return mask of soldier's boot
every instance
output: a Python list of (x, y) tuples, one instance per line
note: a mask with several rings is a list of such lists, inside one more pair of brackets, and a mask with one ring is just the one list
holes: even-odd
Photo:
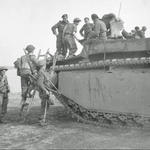
[(60, 61), (66, 58), (61, 54), (60, 53), (57, 57), (57, 60)]
[(69, 51), (69, 54), (67, 58), (72, 58), (76, 56), (75, 53), (77, 50), (78, 49), (73, 49)]
[(50, 105), (54, 105), (54, 102), (52, 98), (49, 98), (48, 103)]
[(68, 55), (67, 59), (69, 59), (75, 57), (75, 55), (73, 54), (69, 54), (71, 55)]

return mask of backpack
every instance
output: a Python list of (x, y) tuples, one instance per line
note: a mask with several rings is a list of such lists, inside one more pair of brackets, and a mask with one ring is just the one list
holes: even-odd
[(14, 62), (14, 67), (17, 68), (17, 75), (23, 77), (25, 77), (29, 75), (30, 73), (31, 75), (31, 70), (29, 65), (29, 61), (30, 61), (28, 56), (23, 56), (19, 58)]

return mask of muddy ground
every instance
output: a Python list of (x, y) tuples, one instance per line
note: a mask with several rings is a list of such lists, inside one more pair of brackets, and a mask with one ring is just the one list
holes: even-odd
[(96, 149), (94, 148), (103, 149), (105, 148), (110, 149), (129, 149), (133, 148), (133, 149), (137, 148), (141, 149), (150, 148), (150, 129), (141, 130), (133, 129), (116, 129), (100, 128), (102, 127), (87, 124), (77, 123), (76, 120), (72, 119), (66, 111), (62, 105), (61, 106), (57, 100), (54, 106), (52, 106), (48, 112), (48, 125), (43, 127), (38, 124), (38, 119), (40, 112), (40, 102), (38, 98), (34, 103), (32, 109), (31, 107), (28, 123), (23, 124), (19, 116), (19, 105), (20, 99), (19, 95), (10, 95), (10, 100), (8, 112), (6, 116), (6, 124), (0, 124), (0, 150), (5, 148), (10, 149), (40, 149), (38, 150), (45, 149), (52, 149), (56, 148), (63, 149), (79, 149), (83, 148), (87, 149)]

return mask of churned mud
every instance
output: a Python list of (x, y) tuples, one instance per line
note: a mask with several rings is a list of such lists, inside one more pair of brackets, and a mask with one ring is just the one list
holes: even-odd
[(0, 124), (0, 150), (5, 148), (10, 149), (31, 149), (35, 150), (40, 149), (38, 150), (45, 149), (52, 149), (56, 148), (63, 149), (61, 148), (68, 149), (75, 149), (87, 148), (92, 149), (96, 148), (101, 149), (107, 148), (114, 149), (131, 149), (140, 148), (138, 149), (150, 148), (150, 130), (130, 129), (114, 129), (102, 128), (98, 126), (80, 123), (76, 122), (76, 120), (71, 118), (62, 105), (60, 105), (57, 100), (54, 105), (49, 109), (47, 118), (48, 122), (48, 126), (40, 126), (38, 122), (38, 118), (40, 113), (40, 102), (38, 98), (35, 101), (32, 108), (31, 108), (29, 117), (27, 123), (22, 123), (19, 114), (19, 107), (20, 97), (18, 96), (11, 95), (10, 100), (8, 112), (5, 119), (7, 124)]

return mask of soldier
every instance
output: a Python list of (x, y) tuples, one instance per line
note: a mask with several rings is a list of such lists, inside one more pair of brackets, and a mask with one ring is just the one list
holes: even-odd
[(77, 27), (79, 23), (81, 20), (79, 18), (75, 18), (73, 21), (73, 23), (70, 23), (65, 26), (63, 33), (63, 39), (66, 49), (69, 49), (69, 56), (68, 56), (69, 58), (73, 57), (75, 53), (77, 50), (77, 46), (75, 40), (75, 34), (77, 31)]
[[(39, 96), (41, 100), (41, 115), (40, 119), (42, 119), (44, 115), (45, 109), (47, 109), (49, 108), (49, 105), (53, 105), (54, 104), (50, 96), (51, 96), (50, 93), (50, 89), (53, 87), (50, 82), (53, 82), (55, 85), (56, 79), (56, 74), (54, 74), (52, 75), (49, 71), (48, 73), (45, 69), (45, 61), (39, 61), (37, 69), (38, 69), (37, 82), (39, 92)], [(46, 107), (47, 105), (47, 108)]]
[(128, 33), (124, 28), (122, 31), (122, 34), (123, 38), (128, 39), (133, 39), (135, 35), (134, 29), (133, 31), (132, 29), (131, 33)]
[(0, 117), (0, 123), (3, 123), (3, 120), (2, 120), (7, 112), (8, 98), (8, 94), (10, 91), (9, 84), (8, 86), (7, 75), (6, 77), (5, 73), (8, 69), (4, 67), (0, 67), (0, 106), (1, 104), (0, 108), (1, 106), (0, 110), (1, 108)]
[(33, 52), (35, 48), (33, 45), (28, 45), (25, 49), (26, 52), (27, 50), (27, 54), (23, 55), (21, 58), (17, 59), (18, 60), (14, 62), (15, 66), (18, 70), (18, 74), (21, 78), (21, 83), (22, 95), (22, 99), (21, 104), (22, 102), (21, 113), (23, 110), (24, 105), (26, 105), (26, 101), (27, 97), (31, 97), (30, 92), (30, 91), (32, 87), (31, 87), (33, 82), (32, 81), (29, 75), (31, 74), (34, 75), (36, 74), (36, 66), (38, 63), (38, 59), (37, 61), (35, 54), (34, 56)]
[(147, 29), (144, 25), (140, 31), (140, 29), (137, 25), (135, 28), (135, 34), (134, 35), (135, 39), (138, 39), (145, 38), (145, 32)]
[(141, 31), (143, 32), (145, 38), (145, 31), (148, 29), (144, 26), (143, 26)]
[(144, 25), (140, 31), (140, 36), (141, 38), (145, 38), (145, 33), (147, 29)]
[[(56, 43), (56, 47), (57, 49), (58, 55), (62, 55), (62, 58), (65, 58), (66, 56), (67, 51), (64, 46), (62, 39), (62, 36), (64, 28), (66, 25), (67, 24), (69, 23), (68, 19), (68, 15), (67, 14), (63, 14), (65, 15), (62, 15), (62, 19), (64, 20), (58, 22), (58, 23), (54, 25), (51, 29), (54, 35), (56, 35), (57, 39)], [(58, 30), (58, 34), (56, 30), (56, 28)]]
[(94, 27), (92, 32), (89, 34), (89, 38), (97, 38), (101, 40), (106, 40), (107, 38), (106, 33), (107, 31), (105, 23), (101, 20), (99, 18), (96, 14), (92, 14), (91, 17), (94, 23)]
[(88, 35), (93, 29), (94, 25), (91, 23), (90, 22), (88, 17), (87, 17), (85, 18), (84, 19), (85, 24), (83, 26), (80, 30), (79, 33), (80, 31), (81, 36), (83, 36), (86, 41), (88, 39)]
[(140, 39), (140, 29), (137, 25), (135, 28), (135, 36), (134, 34), (135, 39)]

